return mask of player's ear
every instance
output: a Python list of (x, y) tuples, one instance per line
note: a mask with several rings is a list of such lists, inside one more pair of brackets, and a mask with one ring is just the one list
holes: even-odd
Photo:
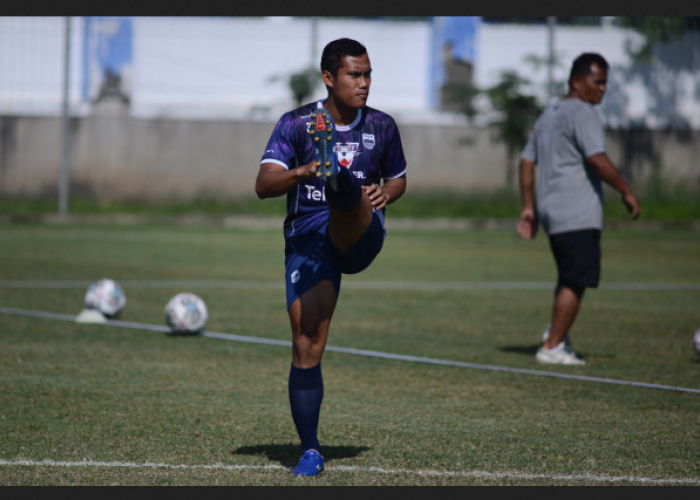
[(327, 70), (323, 70), (322, 73), (322, 79), (326, 87), (333, 88), (334, 84), (334, 79), (331, 73)]
[(578, 92), (580, 90), (580, 86), (582, 78), (580, 75), (574, 75), (571, 79), (570, 84), (570, 88), (574, 91)]

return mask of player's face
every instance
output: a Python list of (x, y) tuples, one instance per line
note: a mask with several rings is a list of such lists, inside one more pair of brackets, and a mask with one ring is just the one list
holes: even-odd
[(339, 70), (336, 78), (326, 72), (324, 75), (324, 81), (328, 87), (332, 88), (335, 100), (340, 102), (349, 107), (358, 109), (366, 105), (370, 89), (372, 68), (368, 55), (366, 54), (357, 57), (349, 56), (343, 56), (343, 63)]
[(599, 104), (602, 100), (606, 90), (607, 80), (607, 71), (594, 62), (591, 66), (591, 71), (584, 77), (574, 77), (573, 83), (574, 87), (577, 91), (580, 100), (593, 104)]

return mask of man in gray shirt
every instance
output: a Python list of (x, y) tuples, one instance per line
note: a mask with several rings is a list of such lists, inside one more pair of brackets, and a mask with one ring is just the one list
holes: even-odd
[[(518, 233), (524, 239), (534, 238), (540, 223), (548, 236), (558, 273), (551, 323), (543, 336), (544, 343), (536, 355), (537, 362), (544, 363), (581, 365), (586, 363), (572, 350), (568, 332), (575, 320), (586, 288), (598, 286), (600, 275), (600, 239), (603, 223), (603, 181), (622, 194), (622, 200), (634, 220), (640, 216), (640, 204), (630, 188), (621, 177), (605, 152), (604, 125), (594, 105), (601, 103), (606, 89), (608, 64), (601, 55), (593, 53), (583, 53), (573, 62), (569, 79), (569, 92), (565, 97), (549, 106), (537, 121), (521, 156), (520, 165), (520, 184), (523, 206), (518, 225)], [(535, 170), (538, 166), (537, 185), (537, 205), (535, 210)]]

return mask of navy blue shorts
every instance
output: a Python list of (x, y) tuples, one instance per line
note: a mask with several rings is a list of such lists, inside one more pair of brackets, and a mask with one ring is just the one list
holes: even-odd
[(600, 265), (601, 255), (601, 231), (596, 229), (587, 229), (549, 235), (550, 246), (556, 263), (558, 274), (558, 285), (574, 289), (589, 287), (596, 288), (599, 284), (601, 269)]
[(285, 273), (287, 308), (296, 300), (309, 290), (325, 279), (332, 279), (337, 296), (340, 292), (341, 274), (355, 274), (361, 272), (369, 266), (380, 252), (386, 235), (384, 212), (374, 212), (370, 225), (357, 243), (351, 247), (349, 254), (344, 256), (331, 242), (328, 232), (328, 221), (324, 223), (319, 230), (308, 234), (295, 236), (292, 244), (287, 243), (285, 254)]

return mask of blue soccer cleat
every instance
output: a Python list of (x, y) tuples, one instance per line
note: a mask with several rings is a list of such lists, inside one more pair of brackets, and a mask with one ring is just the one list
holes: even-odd
[(306, 450), (302, 456), (297, 467), (293, 470), (292, 474), (296, 476), (313, 476), (317, 475), (324, 470), (324, 458), (317, 450)]
[(324, 181), (330, 181), (334, 180), (338, 173), (339, 167), (337, 160), (333, 152), (333, 148), (337, 142), (337, 136), (334, 123), (330, 113), (322, 108), (312, 113), (312, 120), (309, 132), (314, 143), (315, 152), (314, 159), (317, 169), (317, 177)]

